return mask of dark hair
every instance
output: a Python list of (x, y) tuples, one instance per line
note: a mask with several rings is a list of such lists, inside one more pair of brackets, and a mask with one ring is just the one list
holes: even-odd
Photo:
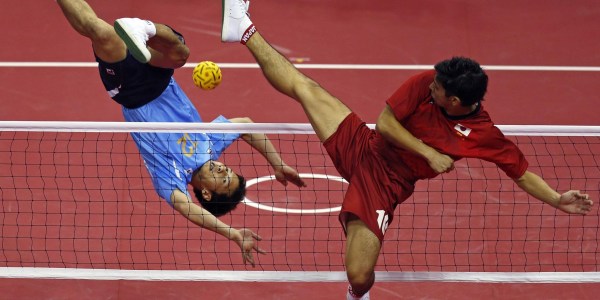
[(210, 201), (205, 200), (202, 196), (202, 192), (200, 189), (194, 188), (194, 192), (196, 197), (201, 205), (212, 214), (217, 217), (223, 216), (224, 215), (231, 211), (244, 199), (246, 191), (246, 182), (243, 176), (237, 175), (239, 180), (239, 184), (237, 188), (232, 192), (231, 197), (226, 194), (219, 194), (213, 191), (212, 192)]
[(459, 98), (462, 106), (470, 106), (482, 100), (487, 90), (488, 78), (485, 72), (477, 62), (471, 59), (463, 57), (455, 57), (440, 62), (435, 65), (436, 75), (436, 80), (445, 88), (447, 97), (455, 96)]

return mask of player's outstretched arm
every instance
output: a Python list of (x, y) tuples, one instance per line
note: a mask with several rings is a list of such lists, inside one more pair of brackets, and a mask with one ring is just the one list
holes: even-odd
[(266, 251), (258, 247), (256, 242), (261, 240), (261, 237), (249, 229), (244, 228), (240, 229), (236, 229), (221, 221), (208, 211), (193, 202), (189, 197), (179, 190), (174, 190), (171, 196), (171, 200), (175, 209), (193, 223), (201, 227), (215, 232), (236, 243), (242, 251), (242, 255), (244, 264), (249, 263), (254, 267), (255, 263), (253, 256), (253, 251), (262, 254), (266, 254)]
[(532, 196), (564, 212), (572, 214), (578, 214), (585, 215), (590, 211), (593, 205), (593, 201), (589, 199), (589, 195), (580, 193), (580, 191), (573, 190), (560, 194), (550, 187), (543, 179), (533, 172), (526, 171), (524, 175), (515, 180), (518, 186)]
[[(285, 163), (280, 156), (277, 150), (269, 139), (265, 134), (253, 133), (251, 134), (242, 134), (242, 138), (252, 147), (260, 153), (269, 163), (273, 168), (276, 179), (285, 186), (287, 186), (288, 181), (299, 187), (305, 187), (306, 183), (300, 177), (296, 170)], [(253, 123), (252, 119), (245, 117), (241, 118), (235, 118), (229, 119), (233, 123)]]

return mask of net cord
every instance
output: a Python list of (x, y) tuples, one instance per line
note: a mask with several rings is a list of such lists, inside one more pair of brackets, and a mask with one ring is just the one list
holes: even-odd
[[(189, 132), (250, 133), (309, 134), (315, 133), (310, 124), (306, 123), (199, 123), (161, 122), (94, 122), (52, 121), (0, 121), (0, 131), (22, 131), (55, 132), (180, 132), (185, 133)], [(505, 135), (516, 136), (600, 136), (600, 126), (544, 125), (496, 125)], [(375, 128), (375, 124), (366, 124), (371, 128)]]

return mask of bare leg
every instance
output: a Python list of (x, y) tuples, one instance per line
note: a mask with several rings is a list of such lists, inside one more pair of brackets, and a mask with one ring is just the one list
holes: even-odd
[[(352, 111), (339, 100), (330, 94), (317, 83), (302, 73), (282, 55), (266, 42), (262, 36), (252, 24), (246, 14), (247, 5), (239, 0), (223, 0), (223, 14), (222, 41), (229, 42), (234, 42), (238, 41), (247, 46), (260, 66), (264, 75), (273, 87), (282, 93), (296, 100), (301, 104), (313, 127), (322, 142), (327, 140), (337, 129), (340, 124)], [(346, 222), (347, 236), (346, 261), (345, 261), (348, 279), (354, 293), (358, 295), (363, 295), (369, 291), (375, 280), (374, 270), (381, 247), (381, 243), (375, 234), (360, 220), (352, 214)]]
[(332, 135), (337, 129), (339, 125), (351, 111), (339, 100), (330, 94), (317, 83), (299, 71), (282, 55), (266, 42), (257, 31), (246, 44), (260, 66), (264, 75), (274, 88), (286, 95), (296, 100), (301, 104), (313, 127), (320, 139), (324, 141)]
[(375, 275), (374, 270), (381, 248), (381, 243), (375, 234), (359, 219), (352, 215), (347, 222), (347, 238), (345, 262), (348, 280), (353, 290), (356, 294), (361, 295), (369, 291), (373, 285), (375, 280)]
[(113, 27), (98, 17), (88, 3), (82, 0), (56, 0), (72, 27), (80, 34), (90, 39), (94, 50), (97, 56), (101, 59), (107, 62), (115, 62), (123, 60), (126, 56), (126, 48), (123, 42), (114, 31)]

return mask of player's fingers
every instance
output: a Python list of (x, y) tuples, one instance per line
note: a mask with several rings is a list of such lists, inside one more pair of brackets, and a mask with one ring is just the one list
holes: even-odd
[(293, 180), (292, 182), (295, 186), (300, 187), (304, 187), (306, 186), (304, 182), (299, 180)]
[(254, 260), (252, 254), (248, 251), (249, 252), (244, 251), (243, 254), (243, 260), (244, 264), (250, 263), (254, 268), (255, 265)]
[(252, 233), (253, 238), (259, 241), (262, 240), (262, 237), (257, 234), (253, 232)]
[(253, 266), (251, 267), (255, 267), (255, 263), (253, 257), (251, 253), (246, 253), (246, 257), (248, 262)]
[(264, 249), (262, 249), (257, 246), (254, 247), (254, 248), (257, 252), (258, 253), (263, 254), (263, 255), (267, 253)]
[(295, 178), (294, 183), (296, 186), (301, 187), (305, 187), (307, 186), (303, 179), (298, 176), (298, 177)]

